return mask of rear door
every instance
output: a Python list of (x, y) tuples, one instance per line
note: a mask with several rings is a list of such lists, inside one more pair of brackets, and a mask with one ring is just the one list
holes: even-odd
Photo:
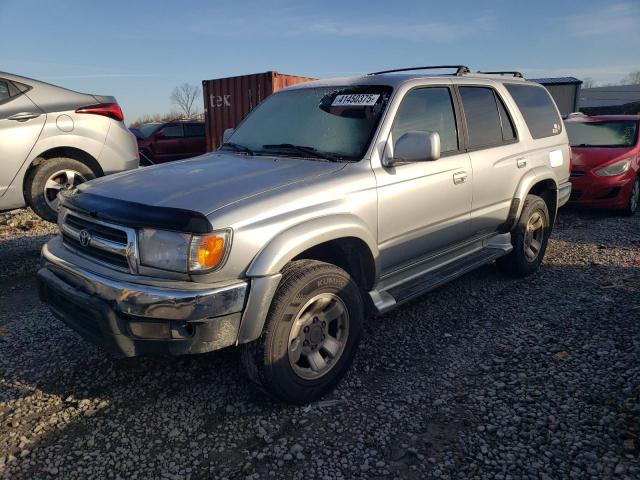
[(34, 146), (43, 128), (47, 116), (23, 93), (29, 87), (22, 85), (17, 85), (6, 79), (0, 78), (0, 197), (6, 193), (9, 187)]
[(190, 124), (184, 124), (185, 158), (197, 156), (205, 153), (206, 149), (205, 125), (202, 123), (194, 123)]
[(471, 215), (471, 228), (474, 234), (481, 235), (496, 231), (507, 219), (512, 200), (520, 179), (526, 170), (526, 159), (523, 155), (516, 128), (503, 100), (496, 90), (485, 85), (459, 85), (458, 90), (463, 108), (466, 127), (466, 140), (473, 171), (473, 195)]
[(183, 130), (183, 125), (179, 123), (166, 125), (159, 130), (154, 135), (154, 140), (152, 143), (153, 157), (154, 163), (161, 163), (186, 157), (185, 150)]
[(438, 132), (441, 143), (441, 158), (433, 161), (425, 161), (380, 168), (375, 171), (378, 184), (378, 199), (380, 258), (383, 276), (402, 266), (416, 263), (442, 249), (460, 242), (469, 237), (470, 212), (472, 195), (472, 172), (468, 154), (463, 151), (458, 134), (459, 130), (458, 115), (452, 89), (448, 86), (430, 86), (416, 88), (406, 93), (395, 117), (387, 147), (408, 131)]

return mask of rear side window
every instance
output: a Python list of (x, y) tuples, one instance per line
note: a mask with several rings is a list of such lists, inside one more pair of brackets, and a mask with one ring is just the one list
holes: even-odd
[(501, 120), (493, 90), (489, 88), (479, 87), (460, 87), (459, 90), (464, 110), (466, 121), (469, 140), (469, 148), (478, 148), (482, 147), (495, 146), (503, 143), (503, 137)]
[(536, 139), (557, 135), (562, 131), (561, 126), (561, 122), (550, 94), (542, 87), (527, 85), (505, 84), (505, 86), (515, 101), (523, 116), (530, 132), (533, 138)]
[(205, 128), (204, 124), (186, 124), (182, 127), (184, 127), (184, 137), (205, 137)]
[(501, 99), (497, 97), (498, 108), (500, 115), (502, 126), (502, 133), (503, 141), (507, 142), (517, 139), (514, 126), (510, 117)]
[(449, 88), (445, 87), (430, 87), (416, 89), (408, 93), (404, 98), (398, 110), (392, 129), (393, 141), (397, 141), (403, 134), (411, 131), (436, 132), (440, 135), (441, 151), (444, 153), (458, 150), (458, 136), (452, 100)]
[(2, 102), (10, 98), (11, 96), (9, 89), (9, 84), (5, 81), (4, 80), (0, 80), (0, 102)]

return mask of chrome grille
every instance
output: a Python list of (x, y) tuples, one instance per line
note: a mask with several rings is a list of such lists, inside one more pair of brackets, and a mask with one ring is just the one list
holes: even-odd
[(92, 260), (116, 269), (132, 273), (138, 273), (138, 261), (136, 231), (134, 229), (101, 221), (66, 209), (61, 209), (59, 216), (59, 223), (64, 245), (75, 252)]

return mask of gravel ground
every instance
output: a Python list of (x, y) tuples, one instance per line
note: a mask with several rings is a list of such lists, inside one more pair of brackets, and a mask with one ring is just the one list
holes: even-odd
[(541, 272), (524, 280), (505, 279), (491, 264), (384, 316), (369, 321), (354, 367), (331, 396), (304, 408), (277, 404), (250, 387), (240, 374), (236, 349), (183, 358), (137, 358), (116, 362), (60, 324), (38, 302), (33, 279), (40, 247), (54, 230), (26, 211), (11, 217), (12, 226), (0, 215), (0, 479), (58, 478), (73, 479), (159, 478), (174, 479), (233, 478), (460, 478), (529, 479), (640, 478), (640, 216), (628, 218), (563, 209)]

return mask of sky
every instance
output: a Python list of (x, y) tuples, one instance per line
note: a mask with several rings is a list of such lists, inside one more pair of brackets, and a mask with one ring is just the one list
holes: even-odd
[(0, 30), (4, 39), (0, 46), (0, 70), (35, 78), (82, 92), (116, 96), (129, 122), (145, 114), (171, 112), (170, 94), (174, 87), (185, 82), (201, 86), (201, 80), (275, 70), (282, 73), (323, 78), (364, 73), (389, 68), (435, 64), (466, 64), (473, 70), (520, 70), (528, 77), (562, 76), (589, 77), (600, 83), (616, 82), (632, 71), (640, 70), (640, 1), (546, 1), (424, 1), (331, 0), (315, 1), (275, 0), (271, 1), (137, 0), (81, 1), (65, 0), (0, 0)]

